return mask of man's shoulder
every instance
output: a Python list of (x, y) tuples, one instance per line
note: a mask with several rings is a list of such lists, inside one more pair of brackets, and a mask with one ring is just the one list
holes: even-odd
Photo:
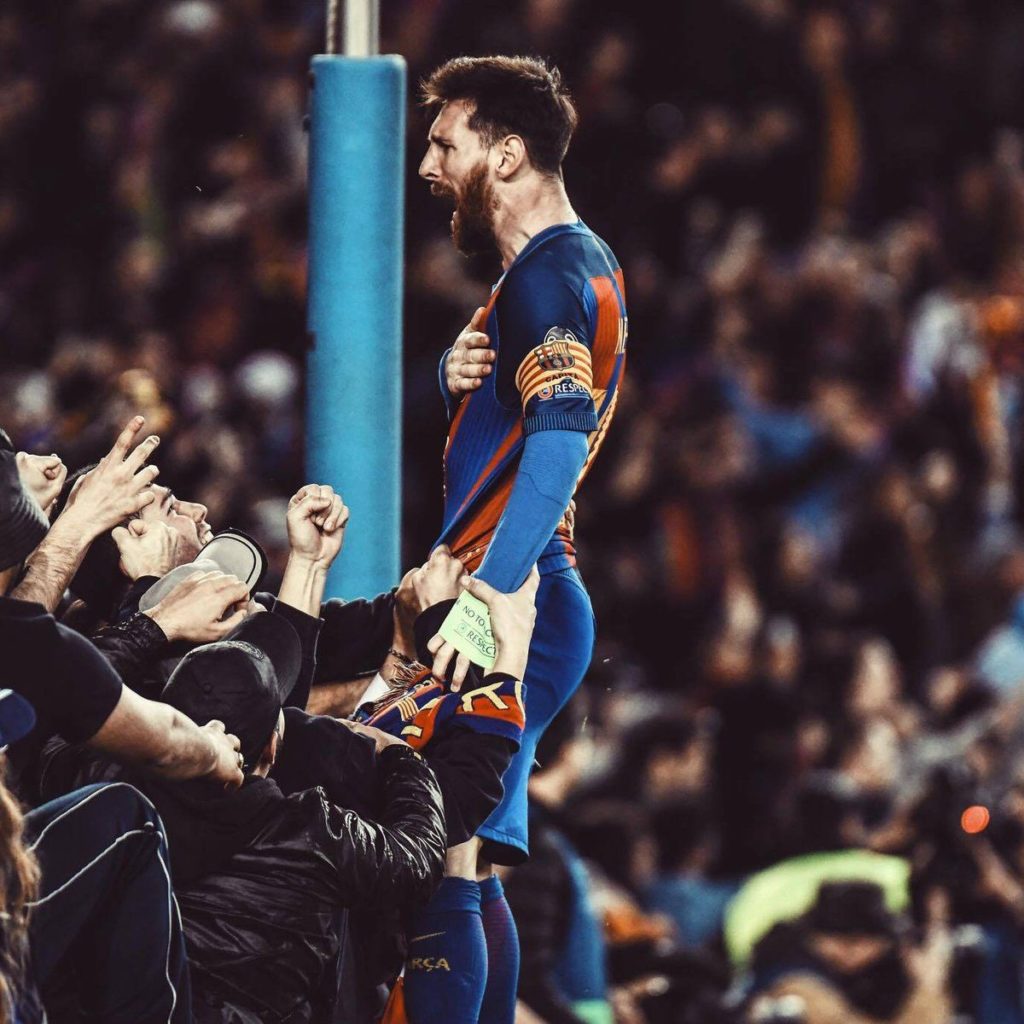
[(182, 886), (182, 891), (193, 894), (224, 890), (232, 877), (245, 877), (252, 884), (261, 884), (256, 880), (272, 878), (286, 861), (291, 865), (291, 870), (309, 876), (309, 869), (302, 866), (306, 861), (311, 869), (319, 864), (318, 849), (329, 825), (327, 801), (321, 790), (313, 789), (284, 797), (278, 789), (270, 805), (265, 808), (260, 821), (247, 837), (244, 844), (232, 852), (229, 858), (201, 877)]
[(581, 225), (544, 238), (533, 247), (528, 246), (522, 258), (511, 266), (502, 281), (499, 302), (542, 302), (549, 293), (570, 293), (581, 296), (589, 283), (595, 278), (611, 276), (620, 270), (619, 265), (610, 247), (590, 229)]
[(303, 791), (291, 794), (283, 798), (280, 813), (280, 820), (284, 822), (290, 820), (293, 825), (302, 825), (318, 828), (328, 823), (334, 807), (329, 800), (323, 787), (317, 786)]
[(536, 272), (536, 266), (549, 266), (553, 261), (569, 269), (584, 270), (595, 263), (604, 264), (610, 260), (615, 268), (617, 263), (611, 249), (604, 240), (588, 227), (581, 222), (576, 224), (559, 226), (550, 233), (542, 232), (529, 241), (520, 256), (510, 267), (508, 276), (521, 276)]
[(346, 816), (356, 814), (351, 809), (340, 806), (331, 800), (324, 786), (316, 786), (298, 793), (291, 794), (285, 798), (282, 813), (282, 820), (290, 821), (290, 827), (292, 831), (300, 829), (306, 830), (314, 846), (319, 846), (322, 842), (333, 843), (337, 841), (340, 832), (347, 829)]

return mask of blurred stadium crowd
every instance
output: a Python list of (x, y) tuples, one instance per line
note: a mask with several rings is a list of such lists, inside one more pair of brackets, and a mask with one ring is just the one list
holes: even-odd
[[(548, 1022), (577, 1019), (551, 974), (568, 938), (556, 908), (567, 865), (581, 855), (604, 931), (613, 1008), (622, 1024), (713, 1021), (739, 1011), (766, 1021), (1024, 1021), (1024, 718), (1023, 368), (1024, 364), (1024, 8), (1010, 0), (863, 0), (847, 3), (741, 0), (676, 5), (529, 0), (497, 8), (464, 0), (410, 0), (383, 4), (384, 51), (405, 54), (412, 81), (453, 53), (535, 52), (555, 59), (576, 94), (582, 123), (565, 169), (579, 215), (613, 246), (624, 267), (630, 308), (630, 364), (615, 426), (576, 510), (580, 565), (598, 611), (598, 650), (584, 689), (549, 737), (535, 785), (539, 829), (553, 837), (509, 885), (524, 936), (523, 1002)], [(306, 65), (322, 38), (321, 4), (294, 0), (84, 0), (41, 6), (15, 0), (0, 15), (0, 421), (22, 449), (60, 452), (71, 468), (95, 460), (136, 410), (162, 438), (162, 480), (261, 541), (279, 577), (288, 551), (283, 508), (302, 479)], [(455, 254), (443, 215), (414, 176), (427, 125), (409, 101), (404, 495), (406, 564), (422, 561), (438, 530), (444, 409), (436, 390), (436, 361), (485, 294), (496, 267)], [(961, 814), (975, 804), (991, 813), (981, 833)]]

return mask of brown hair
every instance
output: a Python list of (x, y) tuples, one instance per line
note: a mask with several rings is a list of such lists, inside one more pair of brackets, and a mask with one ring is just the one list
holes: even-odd
[(559, 70), (537, 58), (525, 57), (455, 57), (439, 67), (421, 83), (424, 104), (432, 113), (451, 101), (464, 100), (473, 104), (468, 126), (481, 134), (489, 146), (511, 133), (523, 138), (532, 166), (542, 173), (558, 174), (578, 121), (577, 111), (568, 91), (564, 88)]
[(34, 856), (23, 843), (24, 819), (18, 803), (3, 782), (0, 767), (0, 1024), (9, 1024), (11, 1006), (17, 1003), (23, 992), (27, 968), (29, 904), (38, 896), (39, 868)]

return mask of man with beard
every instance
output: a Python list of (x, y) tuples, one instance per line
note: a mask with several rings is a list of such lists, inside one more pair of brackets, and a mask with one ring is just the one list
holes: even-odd
[[(435, 70), (424, 83), (424, 102), (434, 117), (420, 173), (436, 195), (453, 200), (452, 237), (461, 252), (498, 251), (504, 272), (491, 296), (441, 362), (441, 385), (452, 418), (445, 454), (445, 511), (441, 537), (467, 569), (499, 592), (516, 592), (536, 562), (540, 573), (536, 623), (525, 678), (526, 728), (521, 747), (504, 776), (505, 797), (465, 849), (450, 850), (447, 884), (482, 878), (480, 906), (466, 910), (466, 945), (487, 943), (480, 976), (479, 1021), (502, 1024), (513, 1020), (519, 960), (518, 938), (501, 886), (490, 865), (519, 863), (527, 857), (527, 779), (541, 733), (580, 684), (593, 652), (594, 622), (589, 597), (577, 572), (573, 536), (565, 513), (609, 426), (625, 362), (626, 320), (622, 273), (611, 250), (576, 215), (566, 194), (561, 168), (578, 116), (557, 69), (533, 58), (455, 58)], [(414, 1023), (461, 1019), (472, 1002), (467, 993), (444, 993), (444, 972), (414, 975), (405, 973), (409, 1014)], [(413, 927), (413, 946), (419, 957), (441, 956), (456, 929), (450, 914), (433, 921), (429, 907)], [(431, 641), (435, 675), (460, 689), (470, 663), (439, 635)], [(445, 905), (444, 885), (434, 904)]]

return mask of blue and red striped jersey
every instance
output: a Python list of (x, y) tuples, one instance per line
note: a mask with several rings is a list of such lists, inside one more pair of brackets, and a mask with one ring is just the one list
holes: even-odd
[[(622, 271), (609, 247), (580, 221), (550, 227), (532, 238), (494, 287), (488, 306), (485, 329), (497, 358), (481, 387), (464, 398), (451, 423), (444, 457), (445, 501), (443, 528), (437, 543), (447, 543), (471, 573), (480, 565), (511, 492), (526, 436), (541, 430), (574, 430), (588, 433), (590, 450), (577, 486), (592, 465), (613, 416), (626, 359), (627, 319)], [(575, 565), (575, 549), (569, 527), (563, 519), (537, 562), (542, 574)]]
[(501, 736), (513, 742), (518, 750), (525, 725), (524, 683), (504, 674), (491, 674), (476, 688), (463, 693), (452, 693), (430, 675), (430, 670), (426, 669), (403, 690), (390, 693), (359, 719), (401, 739), (417, 750), (425, 748), (436, 735), (451, 724), (466, 726), (476, 732)]

